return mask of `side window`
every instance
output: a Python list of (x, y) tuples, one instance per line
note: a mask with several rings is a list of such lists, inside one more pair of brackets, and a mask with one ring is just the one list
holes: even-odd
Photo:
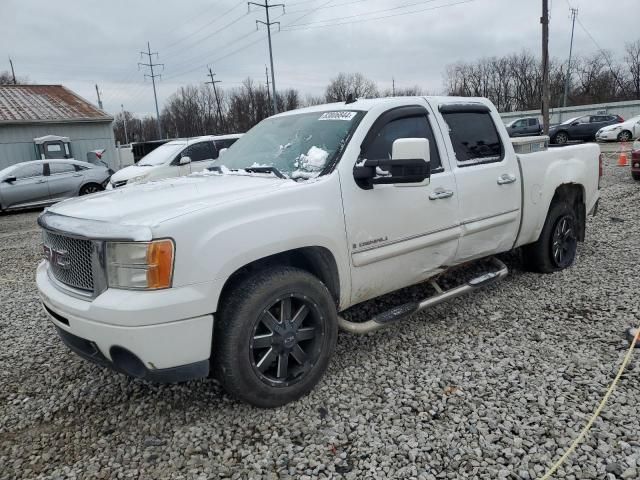
[(73, 164), (59, 163), (49, 163), (49, 167), (50, 175), (69, 173), (75, 172), (75, 168)]
[(238, 140), (236, 139), (228, 139), (226, 140), (217, 140), (216, 142), (216, 146), (218, 150), (225, 149), (223, 148), (228, 148), (232, 145)]
[(500, 162), (504, 157), (504, 149), (497, 130), (489, 112), (453, 112), (451, 113), (443, 113), (444, 118), (448, 125), (450, 134), (458, 165), (462, 167), (481, 163)]
[(209, 141), (205, 142), (201, 142), (193, 145), (188, 148), (184, 155), (185, 156), (189, 156), (193, 162), (208, 160), (211, 160), (217, 158), (217, 152), (216, 152), (212, 142)]
[(43, 164), (31, 164), (16, 168), (13, 174), (17, 179), (24, 179), (34, 177), (43, 176)]
[(525, 126), (525, 124), (526, 120), (519, 120), (513, 124), (514, 128), (521, 128)]
[(589, 116), (585, 116), (577, 119), (575, 123), (582, 125), (589, 123), (591, 121)]
[(366, 151), (362, 152), (362, 158), (371, 159), (390, 159), (392, 151), (393, 142), (398, 139), (407, 138), (425, 138), (429, 141), (431, 170), (433, 171), (441, 168), (441, 160), (434, 135), (426, 115), (419, 116), (400, 118), (387, 123), (379, 132)]
[(537, 120), (532, 118), (533, 119), (529, 119), (528, 122), (529, 126), (534, 127), (538, 125), (538, 124)]

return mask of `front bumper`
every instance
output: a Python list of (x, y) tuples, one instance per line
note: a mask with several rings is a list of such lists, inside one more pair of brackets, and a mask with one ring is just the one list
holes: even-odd
[(619, 130), (617, 131), (598, 132), (596, 135), (596, 141), (616, 141), (617, 137), (620, 132)]
[(91, 301), (74, 297), (60, 290), (49, 277), (46, 262), (42, 262), (37, 269), (36, 282), (45, 311), (66, 345), (81, 357), (98, 364), (137, 377), (159, 382), (175, 382), (208, 376), (213, 327), (213, 315), (189, 315), (202, 308), (205, 289), (199, 286), (152, 292), (133, 292), (110, 289)]

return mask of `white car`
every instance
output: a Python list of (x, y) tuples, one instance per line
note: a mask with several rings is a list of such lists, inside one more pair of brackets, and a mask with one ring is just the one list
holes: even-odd
[[(272, 407), (290, 402), (309, 392), (324, 374), (336, 345), (338, 329), (361, 335), (389, 326), (415, 313), (502, 279), (509, 269), (496, 257), (479, 265), (479, 276), (444, 291), (433, 278), (450, 268), (521, 247), (526, 268), (550, 273), (570, 267), (585, 233), (587, 215), (596, 211), (599, 197), (599, 147), (592, 143), (517, 155), (496, 108), (485, 98), (401, 97), (322, 105), (275, 115), (254, 127), (218, 161), (217, 171), (124, 188), (58, 204), (39, 216), (45, 259), (37, 268), (36, 282), (44, 308), (63, 341), (76, 353), (91, 361), (137, 378), (170, 383), (215, 374), (229, 393), (253, 405)], [(339, 314), (350, 306), (429, 279), (436, 293), (420, 301), (412, 299), (364, 322), (354, 322)], [(440, 321), (448, 321), (444, 309)]]
[(179, 177), (202, 171), (209, 167), (219, 156), (220, 151), (227, 149), (240, 138), (242, 134), (232, 134), (220, 136), (207, 136), (185, 139), (174, 140), (160, 146), (144, 157), (137, 163), (116, 172), (111, 178), (107, 188), (108, 190), (134, 184), (144, 183), (150, 181), (166, 178)]
[(640, 137), (640, 115), (631, 118), (621, 123), (616, 124), (601, 128), (596, 134), (596, 141), (612, 141), (627, 142)]

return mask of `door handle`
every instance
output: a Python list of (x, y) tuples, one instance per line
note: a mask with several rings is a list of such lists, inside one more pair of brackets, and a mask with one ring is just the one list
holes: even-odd
[(430, 194), (429, 197), (430, 200), (435, 200), (451, 198), (454, 194), (454, 192), (449, 190), (439, 189), (437, 189)]
[(40, 180), (34, 183), (38, 184), (41, 184), (46, 183), (46, 180)]
[(511, 174), (502, 174), (497, 180), (498, 185), (503, 185), (515, 183), (517, 179), (515, 175)]
[(71, 175), (74, 177), (82, 177), (82, 174), (73, 174), (75, 175)]

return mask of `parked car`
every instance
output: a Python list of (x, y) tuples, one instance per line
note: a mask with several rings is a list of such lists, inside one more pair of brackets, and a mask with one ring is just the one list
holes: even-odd
[(202, 171), (209, 167), (218, 156), (220, 151), (228, 148), (240, 138), (240, 134), (219, 136), (206, 136), (194, 138), (174, 140), (161, 145), (144, 157), (136, 164), (120, 170), (113, 175), (107, 188), (111, 189), (133, 184), (143, 183), (153, 180), (183, 176)]
[(556, 144), (563, 145), (572, 140), (592, 141), (595, 140), (596, 133), (602, 128), (614, 124), (624, 122), (623, 118), (617, 115), (587, 115), (585, 116), (572, 118), (558, 125), (550, 126), (549, 133), (551, 143)]
[(541, 135), (543, 130), (541, 123), (537, 117), (527, 117), (514, 120), (506, 124), (507, 131), (510, 137), (537, 136)]
[(628, 142), (640, 137), (640, 116), (635, 116), (621, 123), (601, 128), (596, 135), (596, 141), (609, 141)]
[(70, 197), (85, 195), (103, 190), (113, 172), (109, 168), (69, 159), (63, 160), (42, 160), (23, 162), (6, 168), (0, 171), (0, 211), (10, 210), (50, 205)]
[(632, 158), (631, 165), (631, 173), (634, 180), (640, 181), (640, 140), (636, 140), (633, 145), (631, 154)]
[(588, 144), (516, 155), (497, 110), (486, 98), (400, 97), (322, 105), (276, 115), (258, 124), (220, 158), (218, 171), (116, 190), (58, 204), (40, 216), (46, 259), (37, 267), (37, 285), (45, 309), (63, 341), (84, 358), (132, 376), (154, 381), (180, 381), (215, 374), (226, 390), (239, 399), (261, 407), (273, 407), (290, 402), (309, 392), (324, 374), (336, 343), (338, 328), (357, 334), (369, 333), (425, 309), (503, 278), (509, 270), (498, 258), (483, 262), (482, 275), (452, 289), (435, 288), (436, 295), (395, 307), (360, 324), (346, 319), (338, 313), (353, 305), (431, 278), (454, 266), (522, 247), (526, 267), (537, 272), (555, 272), (573, 265), (578, 243), (584, 239), (587, 214), (595, 212), (599, 196), (599, 146)]

